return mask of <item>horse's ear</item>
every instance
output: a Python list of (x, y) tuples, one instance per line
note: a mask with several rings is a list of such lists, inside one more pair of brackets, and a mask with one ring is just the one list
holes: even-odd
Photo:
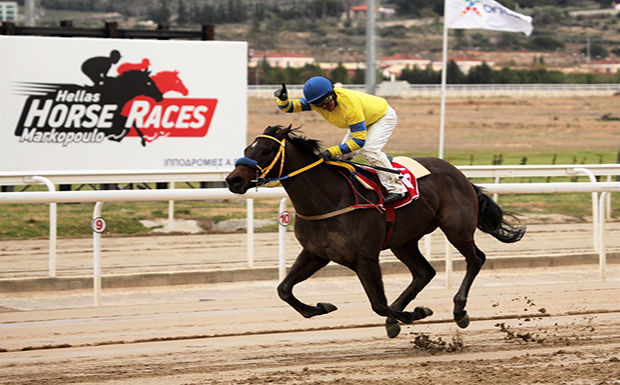
[(277, 133), (277, 137), (280, 141), (281, 140), (288, 137), (289, 133), (290, 133), (292, 128), (292, 124), (289, 124), (289, 126), (282, 129)]

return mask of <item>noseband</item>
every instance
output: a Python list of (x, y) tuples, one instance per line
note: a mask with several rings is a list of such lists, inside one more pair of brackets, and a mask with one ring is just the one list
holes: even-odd
[[(257, 170), (257, 174), (260, 173), (255, 180), (258, 186), (274, 181), (280, 181), (292, 177), (310, 169), (318, 165), (324, 161), (322, 158), (317, 161), (300, 169), (290, 173), (288, 175), (282, 176), (285, 159), (285, 153), (286, 139), (278, 140), (277, 138), (267, 135), (258, 135), (257, 138), (267, 138), (276, 141), (279, 145), (279, 149), (271, 162), (268, 166), (264, 168), (259, 165), (257, 161), (247, 157), (240, 158), (236, 161), (235, 166), (244, 165), (251, 167)], [(279, 172), (277, 178), (266, 178), (266, 177), (276, 165), (279, 160), (280, 162)]]

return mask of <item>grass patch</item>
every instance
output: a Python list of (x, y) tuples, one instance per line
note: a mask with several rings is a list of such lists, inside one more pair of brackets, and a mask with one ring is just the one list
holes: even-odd
[[(572, 153), (564, 154), (542, 152), (538, 153), (508, 152), (478, 152), (474, 154), (470, 153), (448, 153), (444, 154), (444, 159), (449, 162), (457, 166), (476, 165), (551, 165), (609, 164), (616, 164), (618, 153), (611, 151), (604, 152), (600, 151), (580, 151)], [(424, 156), (436, 157), (438, 153), (402, 153), (401, 156), (419, 157)]]
[[(168, 218), (168, 202), (152, 202), (105, 203), (102, 210), (102, 216), (107, 222), (107, 228), (105, 234), (113, 236), (130, 235), (147, 235), (151, 230), (141, 224), (139, 220), (150, 220)], [(0, 239), (48, 238), (49, 234), (49, 204), (14, 204), (12, 205), (0, 205)], [(215, 200), (211, 201), (174, 201), (175, 218), (182, 219), (192, 219), (201, 222), (215, 222), (231, 219), (240, 219), (246, 217), (246, 203), (242, 200)], [(57, 231), (58, 237), (87, 237), (92, 236), (91, 223), (93, 215), (94, 204), (90, 203), (58, 203), (57, 208)], [(256, 219), (273, 219), (278, 217), (279, 199), (262, 199), (254, 201), (254, 214)], [(27, 191), (46, 191), (45, 186), (29, 186)], [(15, 186), (15, 191), (22, 191), (27, 186)]]

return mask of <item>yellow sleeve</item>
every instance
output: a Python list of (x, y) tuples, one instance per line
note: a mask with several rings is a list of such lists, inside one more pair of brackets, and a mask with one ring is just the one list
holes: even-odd
[(277, 104), (279, 109), (284, 112), (289, 113), (294, 113), (306, 111), (310, 111), (311, 109), (310, 104), (304, 99), (287, 99), (286, 101), (282, 101), (276, 97)]

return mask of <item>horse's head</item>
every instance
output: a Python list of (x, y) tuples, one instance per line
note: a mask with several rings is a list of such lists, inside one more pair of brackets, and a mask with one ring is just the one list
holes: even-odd
[(183, 83), (179, 77), (179, 71), (175, 70), (176, 71), (162, 71), (152, 76), (152, 78), (163, 95), (167, 92), (174, 91), (179, 93), (184, 96), (188, 96), (188, 90)]
[(234, 193), (241, 194), (245, 193), (248, 189), (257, 185), (259, 177), (261, 180), (268, 177), (277, 177), (281, 169), (280, 158), (282, 163), (283, 161), (285, 139), (287, 139), (291, 130), (291, 124), (285, 128), (279, 126), (270, 126), (266, 128), (262, 135), (257, 136), (251, 145), (247, 146), (244, 152), (244, 157), (237, 160), (235, 168), (226, 179), (229, 190)]
[(129, 96), (127, 100), (132, 99), (137, 96), (143, 95), (151, 98), (158, 102), (163, 100), (163, 94), (151, 77), (149, 71), (130, 70), (123, 73), (117, 77), (117, 85), (122, 88), (123, 92), (128, 94), (124, 96)]

